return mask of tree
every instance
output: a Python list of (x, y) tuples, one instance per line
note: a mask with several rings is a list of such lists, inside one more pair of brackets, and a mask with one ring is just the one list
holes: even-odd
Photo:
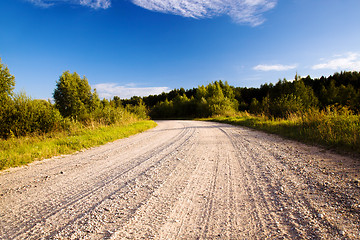
[(224, 115), (233, 114), (238, 108), (238, 103), (236, 99), (235, 100), (235, 95), (232, 89), (228, 84), (226, 81), (224, 85), (221, 81), (217, 81), (215, 82), (210, 84), (206, 86), (207, 93), (207, 97), (206, 99), (209, 105), (210, 115)]
[(15, 78), (14, 76), (10, 74), (8, 67), (2, 64), (1, 61), (1, 57), (0, 59), (0, 103), (2, 107), (6, 103), (2, 101), (8, 101), (13, 95), (13, 92), (15, 84)]
[(12, 99), (13, 95), (13, 92), (15, 84), (15, 76), (11, 75), (9, 70), (6, 66), (1, 63), (1, 57), (0, 60), (0, 136), (2, 137), (6, 137), (9, 133), (9, 127), (12, 125), (10, 117), (11, 113), (13, 112), (14, 106)]
[(111, 99), (111, 105), (116, 108), (121, 108), (123, 107), (122, 104), (120, 97), (116, 96), (114, 96), (112, 101)]
[(293, 94), (299, 98), (300, 98), (303, 104), (303, 106), (305, 109), (309, 109), (311, 107), (317, 107), (318, 103), (318, 100), (316, 96), (315, 95), (314, 91), (310, 86), (306, 86), (303, 80), (298, 77), (298, 75), (295, 76), (295, 80), (293, 83)]
[(261, 112), (261, 106), (259, 102), (256, 98), (253, 98), (250, 105), (249, 109), (251, 113), (255, 113), (257, 114)]
[(56, 83), (56, 88), (53, 95), (55, 100), (55, 105), (59, 110), (63, 117), (69, 117), (80, 120), (85, 120), (89, 117), (89, 113), (95, 110), (94, 108), (98, 107), (100, 101), (95, 90), (92, 94), (91, 88), (85, 76), (82, 79), (75, 71), (72, 75), (68, 70), (61, 75), (59, 79)]
[(7, 67), (3, 66), (0, 60), (0, 137), (7, 138), (10, 136), (20, 136), (32, 133), (46, 133), (60, 128), (62, 118), (58, 110), (49, 102), (42, 100), (33, 100), (24, 93), (14, 94), (13, 91), (15, 84), (15, 78), (10, 73)]

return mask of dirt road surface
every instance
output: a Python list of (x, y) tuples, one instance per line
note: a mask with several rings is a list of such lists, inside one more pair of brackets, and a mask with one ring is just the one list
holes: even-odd
[(158, 121), (158, 127), (143, 133), (102, 146), (71, 155), (52, 158), (23, 167), (7, 170), (0, 173), (0, 239), (360, 239), (360, 160), (352, 157), (338, 155), (323, 149), (308, 146), (253, 130), (218, 123), (191, 121)]

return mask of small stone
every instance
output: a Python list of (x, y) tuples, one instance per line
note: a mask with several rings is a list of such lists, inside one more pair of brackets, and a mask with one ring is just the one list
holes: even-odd
[(318, 216), (319, 218), (323, 218), (323, 214), (319, 213)]

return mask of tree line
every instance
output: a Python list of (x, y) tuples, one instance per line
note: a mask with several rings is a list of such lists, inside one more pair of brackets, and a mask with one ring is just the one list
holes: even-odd
[(149, 108), (149, 115), (153, 118), (182, 118), (205, 117), (217, 115), (230, 115), (235, 112), (240, 111), (245, 111), (256, 114), (262, 114), (268, 117), (275, 118), (286, 118), (294, 113), (302, 113), (310, 109), (321, 110), (331, 107), (345, 107), (355, 113), (360, 113), (360, 73), (355, 71), (353, 72), (346, 72), (336, 73), (332, 76), (313, 79), (309, 76), (302, 78), (296, 75), (294, 80), (290, 81), (284, 79), (280, 80), (275, 84), (264, 84), (257, 88), (235, 87), (230, 85), (226, 82), (216, 81), (204, 86), (187, 90), (181, 88), (157, 95), (152, 95), (141, 98), (137, 97), (122, 100), (122, 104), (135, 104), (141, 101)]
[(336, 73), (328, 77), (323, 77), (316, 79), (312, 79), (309, 75), (305, 78), (301, 78), (296, 74), (294, 81), (280, 80), (275, 84), (265, 84), (258, 88), (235, 88), (239, 92), (237, 100), (240, 102), (239, 110), (243, 111), (246, 110), (255, 113), (263, 113), (268, 116), (275, 117), (287, 117), (290, 113), (303, 112), (311, 108), (322, 110), (328, 107), (345, 107), (357, 114), (360, 110), (360, 73), (355, 71), (353, 72), (346, 72)]
[(283, 79), (274, 84), (264, 84), (257, 88), (236, 87), (230, 86), (227, 82), (217, 81), (188, 90), (181, 88), (157, 95), (151, 95), (144, 97), (135, 96), (129, 99), (121, 99), (117, 95), (110, 100), (104, 99), (100, 100), (96, 90), (92, 90), (85, 76), (81, 77), (76, 73), (65, 72), (60, 76), (53, 94), (55, 104), (49, 101), (32, 99), (24, 93), (14, 94), (15, 78), (0, 60), (0, 138), (7, 138), (13, 136), (21, 136), (34, 133), (44, 133), (65, 130), (75, 123), (86, 125), (97, 123), (108, 125), (118, 123), (127, 118), (134, 118), (143, 119), (149, 117), (157, 119), (209, 117), (214, 115), (231, 116), (240, 111), (245, 111), (255, 114), (260, 114), (270, 118), (286, 118), (294, 114), (301, 114), (314, 110), (321, 110), (331, 107), (345, 107), (352, 112), (358, 114), (360, 110), (360, 72), (340, 72), (328, 77), (313, 79), (309, 76), (302, 78), (296, 75), (294, 80), (290, 81)]
[(85, 76), (81, 77), (75, 72), (71, 74), (68, 70), (62, 74), (57, 82), (53, 95), (55, 102), (54, 104), (49, 101), (33, 99), (29, 97), (24, 93), (14, 94), (15, 78), (10, 72), (7, 66), (3, 65), (0, 58), (0, 138), (5, 138), (21, 136), (32, 134), (39, 134), (70, 129), (73, 125), (78, 124), (86, 126), (96, 124), (108, 125), (119, 123), (125, 120), (134, 119), (142, 119), (147, 118), (147, 114), (145, 105), (141, 103), (127, 106), (122, 105), (119, 97), (115, 97), (110, 101), (106, 99), (100, 100), (96, 90), (92, 90)]

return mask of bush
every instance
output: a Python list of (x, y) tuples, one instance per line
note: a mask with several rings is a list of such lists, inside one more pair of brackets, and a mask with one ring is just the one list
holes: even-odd
[(148, 119), (148, 110), (142, 99), (141, 98), (137, 105), (127, 105), (125, 109), (130, 112), (135, 114), (139, 119)]
[(25, 95), (26, 94), (22, 93), (15, 96), (13, 100), (8, 106), (4, 115), (3, 116), (4, 120), (1, 127), (2, 137), (17, 136), (22, 136), (26, 135), (30, 133), (46, 133), (58, 130), (62, 128), (62, 124), (63, 120), (61, 115), (59, 111), (50, 103), (44, 100), (33, 100)]
[(232, 88), (228, 84), (227, 82), (223, 83), (222, 81), (217, 81), (204, 86), (199, 86), (196, 91), (196, 94), (190, 98), (184, 93), (182, 95), (179, 93), (169, 101), (168, 99), (158, 102), (151, 110), (150, 115), (155, 118), (172, 118), (207, 117), (217, 115), (231, 115), (235, 114), (238, 108), (238, 103), (236, 99)]
[(293, 94), (286, 94), (288, 95), (284, 95), (277, 99), (271, 104), (269, 108), (271, 116), (275, 117), (276, 118), (288, 118), (291, 114), (296, 113), (302, 112), (304, 110), (304, 106), (303, 102), (301, 98)]
[(347, 148), (360, 149), (360, 115), (356, 115), (350, 110), (346, 107), (329, 106), (325, 110), (319, 111), (314, 110), (310, 111), (303, 115), (302, 119), (303, 125), (304, 130), (311, 132), (306, 136), (311, 140), (318, 141), (322, 141), (328, 145), (343, 146)]

